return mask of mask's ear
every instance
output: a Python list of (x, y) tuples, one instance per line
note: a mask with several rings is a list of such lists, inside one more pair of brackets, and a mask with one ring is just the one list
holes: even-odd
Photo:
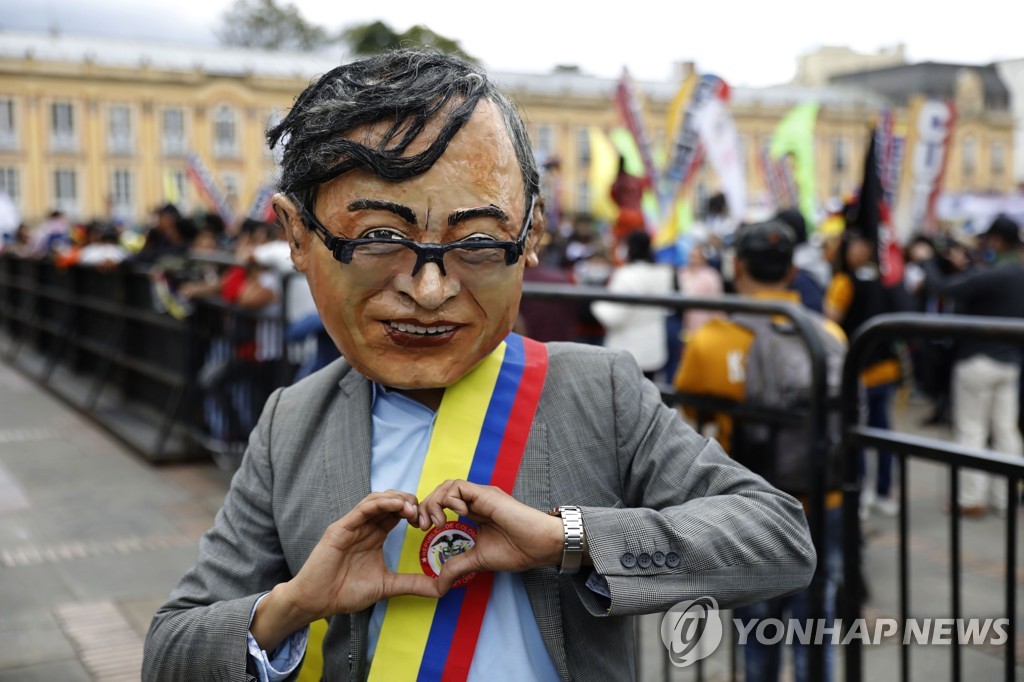
[(286, 236), (290, 246), (292, 261), (298, 271), (305, 272), (310, 252), (310, 241), (312, 234), (303, 223), (300, 212), (292, 200), (283, 193), (276, 193), (272, 200), (272, 205), (278, 220), (284, 228)]
[(540, 261), (540, 251), (542, 239), (547, 231), (545, 205), (544, 198), (538, 195), (533, 207), (533, 217), (531, 230), (526, 242), (524, 255), (526, 267), (535, 267), (539, 265)]

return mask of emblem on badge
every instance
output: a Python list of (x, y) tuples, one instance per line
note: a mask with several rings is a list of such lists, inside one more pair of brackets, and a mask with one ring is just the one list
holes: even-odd
[[(444, 526), (432, 528), (425, 536), (420, 549), (420, 561), (423, 572), (428, 576), (435, 577), (439, 575), (444, 564), (451, 558), (469, 551), (475, 546), (476, 538), (476, 529), (468, 524), (457, 521), (448, 521)], [(461, 587), (467, 585), (475, 576), (474, 572), (461, 578), (454, 583), (452, 587)]]

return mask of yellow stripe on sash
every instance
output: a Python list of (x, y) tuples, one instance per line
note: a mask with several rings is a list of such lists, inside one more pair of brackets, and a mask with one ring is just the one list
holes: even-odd
[[(416, 493), (418, 499), (422, 500), (447, 479), (467, 479), (488, 406), (504, 359), (507, 344), (503, 343), (467, 375), (446, 389), (439, 409)], [(437, 604), (436, 599), (413, 596), (401, 596), (389, 599), (369, 676), (369, 682), (390, 682), (416, 679), (423, 657)], [(397, 573), (422, 573), (419, 554), (425, 532), (409, 525), (405, 535), (398, 566)], [(458, 519), (454, 512), (446, 510), (448, 520)], [(444, 656), (449, 652), (436, 652)]]

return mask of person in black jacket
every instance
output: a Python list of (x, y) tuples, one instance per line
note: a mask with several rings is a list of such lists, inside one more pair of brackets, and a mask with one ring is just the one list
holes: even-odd
[[(953, 424), (957, 441), (966, 446), (983, 449), (991, 437), (995, 451), (1017, 456), (1022, 456), (1022, 440), (1018, 426), (1021, 350), (1018, 344), (968, 339), (958, 343), (956, 363), (953, 372)], [(1019, 226), (1007, 217), (999, 215), (980, 239), (990, 266), (951, 277), (944, 276), (932, 253), (923, 244), (914, 250), (913, 257), (925, 270), (928, 290), (953, 299), (956, 314), (1024, 318), (1024, 263), (1021, 259), (1021, 240)], [(960, 473), (960, 491), (958, 503), (966, 516), (983, 517), (991, 508), (999, 514), (1007, 508), (1007, 485), (980, 471), (967, 470)]]

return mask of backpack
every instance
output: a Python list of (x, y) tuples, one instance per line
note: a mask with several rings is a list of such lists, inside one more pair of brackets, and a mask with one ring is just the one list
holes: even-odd
[[(746, 402), (750, 407), (778, 414), (783, 419), (767, 420), (748, 418), (735, 418), (737, 440), (734, 458), (782, 490), (794, 495), (809, 495), (812, 489), (811, 457), (822, 453), (810, 453), (811, 424), (809, 419), (812, 396), (810, 355), (795, 325), (790, 320), (776, 320), (767, 316), (737, 315), (732, 318), (755, 334), (747, 355), (744, 378)], [(841, 422), (838, 404), (846, 344), (826, 330), (824, 317), (812, 311), (804, 311), (811, 319), (825, 349), (827, 401), (825, 458), (826, 490), (839, 489), (842, 478), (841, 450), (839, 446)], [(786, 419), (785, 415), (801, 415), (799, 424)]]

